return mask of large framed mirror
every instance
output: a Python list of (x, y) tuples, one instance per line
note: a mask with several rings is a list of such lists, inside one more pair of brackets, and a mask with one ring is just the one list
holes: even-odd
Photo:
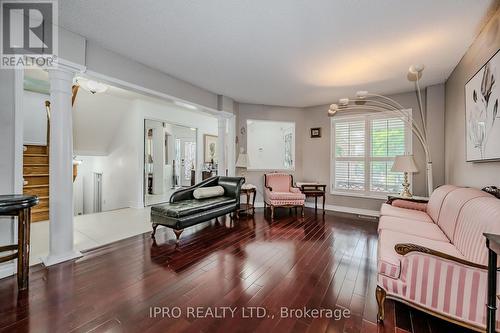
[(254, 120), (249, 119), (247, 122), (247, 138), (248, 170), (274, 170), (291, 171), (295, 169), (295, 123), (282, 121)]
[(197, 149), (196, 145), (197, 137), (197, 129), (161, 121), (146, 119), (144, 123), (144, 205), (148, 206), (169, 201), (171, 194), (179, 188), (194, 185), (196, 172), (197, 158)]

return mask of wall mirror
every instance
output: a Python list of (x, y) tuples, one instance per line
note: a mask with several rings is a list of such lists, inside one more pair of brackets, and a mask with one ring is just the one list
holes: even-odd
[(290, 122), (259, 120), (247, 120), (247, 143), (248, 165), (248, 170), (294, 170), (295, 166), (295, 122)]
[(195, 183), (196, 165), (196, 145), (197, 129), (160, 121), (146, 119), (144, 126), (144, 199), (145, 206), (147, 206), (159, 203), (168, 202), (170, 197), (173, 192), (181, 187), (191, 186)]

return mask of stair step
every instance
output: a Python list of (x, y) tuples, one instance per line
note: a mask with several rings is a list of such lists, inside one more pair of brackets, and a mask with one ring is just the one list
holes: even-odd
[(48, 197), (49, 195), (49, 186), (47, 185), (30, 185), (32, 186), (27, 185), (29, 186), (24, 186), (23, 191), (24, 194), (33, 195), (35, 195), (41, 197)]
[(27, 154), (23, 155), (23, 162), (25, 166), (29, 164), (48, 164), (49, 162), (49, 157), (48, 155), (38, 154)]
[(33, 209), (31, 213), (31, 221), (34, 222), (45, 221), (49, 219), (49, 210), (42, 210), (36, 211)]
[(47, 154), (47, 146), (45, 145), (24, 145), (25, 151), (24, 149), (24, 154)]
[(31, 175), (36, 174), (48, 174), (49, 172), (49, 165), (47, 164), (31, 164), (27, 165), (25, 162), (25, 164), (23, 167), (23, 174), (27, 175), (27, 174)]
[(49, 175), (47, 174), (42, 174), (38, 175), (24, 175), (23, 177), (25, 182), (25, 186), (24, 187), (28, 186), (37, 185), (48, 185), (49, 183)]
[(49, 208), (49, 198), (48, 196), (44, 197), (39, 197), (39, 201), (38, 205), (36, 205), (33, 209)]

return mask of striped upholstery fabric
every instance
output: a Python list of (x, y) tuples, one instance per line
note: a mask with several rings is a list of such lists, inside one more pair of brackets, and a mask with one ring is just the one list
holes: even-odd
[(434, 190), (432, 194), (429, 199), (427, 206), (427, 212), (428, 214), (434, 222), (438, 221), (439, 216), (443, 202), (447, 195), (452, 191), (459, 188), (453, 185), (443, 185)]
[[(379, 270), (379, 274), (385, 274), (388, 272), (392, 272), (388, 276), (396, 278), (400, 276), (401, 266), (401, 261), (402, 257), (395, 252), (394, 248), (396, 244), (403, 243), (417, 244), (438, 251), (442, 252), (455, 257), (463, 258), (463, 257), (453, 244), (446, 241), (440, 241), (422, 237), (415, 236), (410, 234), (385, 229), (380, 231), (379, 235), (378, 260), (378, 268), (384, 270)], [(380, 265), (384, 262), (384, 266)]]
[(428, 239), (441, 241), (446, 242), (450, 242), (446, 236), (441, 230), (437, 224), (420, 221), (408, 221), (404, 219), (396, 217), (388, 216), (381, 216), (379, 221), (378, 228), (379, 232), (384, 229), (405, 233), (416, 236), (423, 237)]
[(433, 311), (475, 326), (485, 327), (486, 319), (487, 271), (473, 268), (429, 255), (414, 252), (404, 256), (402, 263), (401, 279), (393, 279), (381, 274), (378, 275), (378, 284), (390, 295), (401, 298)]
[(500, 234), (500, 200), (492, 196), (488, 197), (474, 199), (465, 204), (458, 219), (454, 240), (454, 243), (458, 250), (470, 261), (481, 264), (487, 265), (487, 256), (488, 252), (485, 245), (484, 232)]
[(408, 209), (397, 207), (384, 203), (381, 208), (380, 213), (381, 216), (390, 216), (399, 218), (407, 220), (414, 220), (426, 222), (433, 223), (433, 221), (427, 213), (422, 211)]
[[(443, 186), (435, 191), (427, 207), (427, 212), (437, 223), (428, 223), (411, 219), (405, 219), (384, 215), (382, 208), (379, 226), (378, 263), (378, 285), (384, 289), (389, 297), (399, 298), (415, 305), (442, 315), (453, 320), (484, 329), (486, 324), (487, 270), (422, 252), (411, 252), (403, 256), (396, 253), (394, 246), (399, 243), (408, 243), (417, 245), (447, 254), (453, 257), (486, 266), (487, 262), (487, 250), (483, 233), (487, 232), (500, 234), (500, 200), (491, 195), (473, 188), (460, 188), (452, 186)], [(500, 326), (497, 319), (497, 330)]]
[(443, 202), (440, 214), (437, 223), (450, 240), (453, 240), (454, 236), (456, 223), (463, 206), (469, 201), (475, 198), (484, 197), (488, 197), (492, 195), (478, 189), (470, 188), (459, 188), (452, 191), (448, 194)]

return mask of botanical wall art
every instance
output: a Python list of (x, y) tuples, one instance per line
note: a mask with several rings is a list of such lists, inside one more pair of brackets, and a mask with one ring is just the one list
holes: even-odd
[(500, 90), (499, 84), (500, 66), (500, 54), (498, 51), (467, 83), (465, 87), (466, 123), (466, 155), (467, 161), (483, 161), (500, 159), (500, 113), (498, 113)]
[(217, 159), (216, 145), (217, 143), (217, 136), (209, 135), (204, 135), (204, 162), (207, 163), (211, 163), (215, 161), (216, 163)]

